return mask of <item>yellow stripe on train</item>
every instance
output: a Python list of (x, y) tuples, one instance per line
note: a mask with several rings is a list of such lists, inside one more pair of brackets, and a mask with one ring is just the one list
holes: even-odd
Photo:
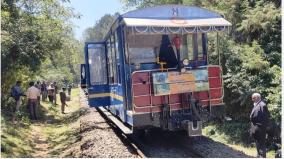
[(88, 97), (91, 98), (96, 98), (105, 97), (109, 97), (107, 96), (114, 98), (118, 100), (123, 101), (123, 96), (118, 95), (113, 93), (100, 93), (96, 94), (89, 94)]

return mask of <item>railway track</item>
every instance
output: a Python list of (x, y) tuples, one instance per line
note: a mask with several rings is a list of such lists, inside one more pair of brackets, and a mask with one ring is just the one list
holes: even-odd
[[(166, 133), (158, 129), (153, 129), (145, 132), (144, 136), (140, 136), (137, 134), (133, 134), (130, 132), (124, 132), (117, 126), (118, 124), (111, 119), (111, 115), (105, 112), (105, 110), (98, 108), (98, 112), (102, 115), (102, 117), (106, 119), (113, 129), (117, 136), (121, 139), (123, 143), (131, 146), (132, 150), (138, 157), (143, 158), (153, 157), (157, 158), (166, 157), (170, 158), (174, 157), (197, 158), (202, 158), (202, 155), (196, 152), (184, 143), (182, 143), (182, 137), (188, 138), (187, 133), (178, 132), (170, 133)], [(178, 138), (180, 140), (175, 140)]]
[[(97, 110), (89, 111), (95, 114), (86, 118), (91, 118), (94, 123), (86, 127), (90, 127), (93, 129), (99, 128), (104, 124), (109, 125), (103, 127), (111, 129), (112, 133), (106, 133), (102, 131), (103, 134), (97, 133), (99, 134), (92, 135), (94, 140), (95, 141), (90, 141), (94, 148), (88, 151), (84, 151), (85, 157), (109, 157), (115, 155), (117, 151), (120, 157), (127, 156), (127, 153), (132, 155), (133, 157), (148, 158), (183, 158), (212, 158), (245, 158), (252, 157), (221, 143), (213, 141), (212, 139), (204, 137), (189, 138), (186, 132), (175, 132), (169, 133), (162, 131), (159, 129), (154, 129), (146, 131), (144, 135), (140, 136), (129, 131), (123, 131), (117, 126), (121, 124), (119, 124), (114, 122), (109, 118), (118, 119), (113, 116), (104, 112), (99, 110), (100, 106)], [(99, 137), (99, 140), (103, 140), (107, 139), (109, 144), (111, 142), (106, 138), (113, 138), (113, 137), (117, 138), (120, 142), (111, 139), (113, 144), (116, 144), (121, 147), (126, 147), (125, 151), (119, 151), (115, 147), (116, 151), (112, 151), (114, 146), (110, 145), (94, 146), (101, 143), (106, 143), (105, 141), (97, 142)], [(88, 107), (87, 100), (83, 94), (82, 95), (81, 104)], [(103, 150), (107, 148), (107, 151), (102, 152), (96, 148), (104, 146)], [(89, 151), (93, 154), (88, 155)], [(92, 110), (92, 108), (88, 108), (87, 110)], [(108, 134), (113, 136), (108, 137)], [(106, 132), (110, 132), (108, 129)], [(126, 149), (129, 152), (125, 152)], [(96, 150), (96, 153), (92, 152)]]
[(132, 150), (138, 157), (142, 158), (146, 158), (146, 156), (141, 149), (136, 143), (134, 139), (135, 138), (133, 138), (128, 134), (126, 134), (116, 125), (115, 124), (109, 117), (110, 116), (109, 114), (105, 114), (105, 112), (101, 109), (97, 108), (97, 110), (106, 121), (108, 121), (109, 124), (113, 129), (116, 135), (120, 138), (123, 143), (129, 145), (132, 149)]

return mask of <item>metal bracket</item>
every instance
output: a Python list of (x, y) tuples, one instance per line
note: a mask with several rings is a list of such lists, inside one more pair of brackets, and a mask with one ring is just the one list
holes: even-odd
[(189, 121), (188, 123), (187, 121), (187, 126), (188, 136), (201, 136), (202, 134), (202, 121)]

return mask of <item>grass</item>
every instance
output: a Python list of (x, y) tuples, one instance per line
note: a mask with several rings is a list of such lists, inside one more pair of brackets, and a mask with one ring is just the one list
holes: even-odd
[(53, 105), (48, 102), (41, 102), (40, 113), (40, 120), (35, 123), (30, 123), (27, 114), (23, 114), (19, 123), (15, 125), (11, 123), (10, 114), (2, 111), (1, 122), (1, 157), (7, 157), (11, 158), (16, 157), (35, 157), (32, 155), (37, 154), (38, 149), (34, 147), (40, 147), (32, 135), (33, 131), (37, 130), (42, 139), (46, 140), (49, 148), (46, 151), (47, 156), (41, 156), (44, 157), (72, 157), (67, 154), (63, 156), (63, 151), (69, 149), (72, 144), (78, 139), (78, 128), (80, 124), (78, 120), (80, 114), (79, 89), (73, 89), (71, 99), (73, 100), (66, 103), (70, 106), (65, 108), (67, 114), (61, 114), (61, 106), (60, 100), (58, 95), (57, 101), (58, 105)]
[(6, 119), (2, 114), (1, 119), (1, 157), (10, 157), (8, 158), (15, 157), (31, 157), (30, 155), (33, 151), (33, 142), (31, 142), (30, 127), (29, 125), (20, 124), (18, 125), (13, 125), (9, 119)]
[[(217, 141), (227, 145), (232, 148), (241, 151), (246, 154), (250, 156), (256, 156), (256, 149), (255, 145), (253, 141), (249, 136), (249, 134), (247, 130), (249, 130), (249, 124), (247, 123), (240, 122), (234, 121), (230, 121), (232, 122), (225, 122), (224, 124), (220, 124), (214, 123), (212, 122), (205, 125), (203, 129), (203, 135), (208, 137), (215, 141)], [(267, 157), (270, 158), (274, 158), (275, 154), (274, 150), (267, 152)]]
[[(51, 110), (48, 115), (53, 116), (55, 123), (47, 124), (47, 125), (43, 130), (43, 134), (47, 139), (50, 143), (50, 147), (52, 147), (50, 154), (53, 156), (58, 156), (62, 154), (62, 151), (68, 149), (71, 144), (75, 142), (78, 138), (78, 129), (81, 123), (77, 120), (80, 115), (80, 109), (79, 111), (80, 106), (79, 99), (74, 97), (79, 97), (79, 89), (74, 89), (76, 90), (72, 90), (72, 98), (71, 96), (72, 101), (66, 102), (69, 106), (65, 108), (66, 112), (73, 112), (69, 114), (61, 114), (61, 106), (56, 106), (56, 107), (49, 105), (44, 105), (44, 107), (48, 108)], [(50, 109), (51, 106), (54, 109)]]

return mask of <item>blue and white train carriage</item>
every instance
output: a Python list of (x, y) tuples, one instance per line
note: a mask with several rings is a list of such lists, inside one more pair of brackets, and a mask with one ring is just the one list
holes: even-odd
[(207, 33), (223, 31), (232, 25), (220, 15), (206, 9), (191, 6), (175, 5), (165, 5), (131, 11), (119, 16), (113, 24), (105, 38), (98, 42), (87, 42), (85, 45), (85, 65), (83, 65), (82, 79), (86, 81), (89, 105), (92, 107), (104, 107), (132, 130), (138, 130), (156, 127), (171, 131), (178, 130), (187, 130), (189, 135), (201, 135), (202, 116), (207, 112), (212, 116), (222, 116), (224, 112), (222, 72), (220, 65), (211, 65), (208, 63), (207, 46)]

